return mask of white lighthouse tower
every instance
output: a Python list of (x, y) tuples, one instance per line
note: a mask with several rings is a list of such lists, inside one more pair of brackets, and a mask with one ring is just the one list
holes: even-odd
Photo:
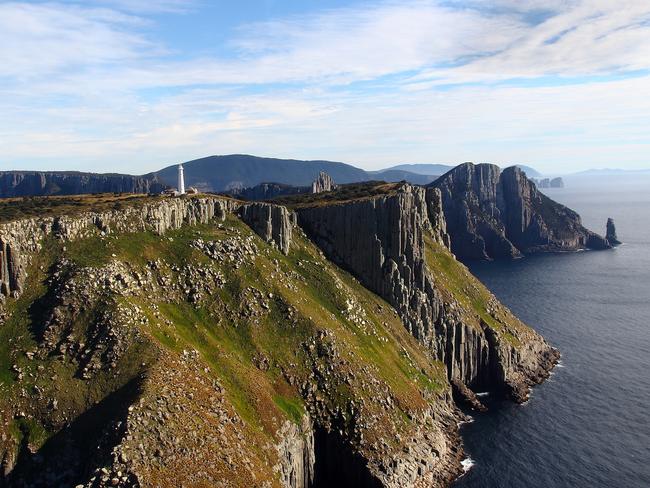
[(178, 168), (178, 194), (181, 195), (185, 194), (184, 172), (183, 165), (179, 163)]

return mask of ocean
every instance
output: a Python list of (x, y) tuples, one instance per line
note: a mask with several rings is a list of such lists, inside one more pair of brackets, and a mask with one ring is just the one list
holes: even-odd
[(483, 397), (490, 409), (487, 413), (473, 415), (474, 421), (461, 427), (470, 468), (453, 488), (568, 488), (594, 488), (599, 487), (650, 488), (650, 176), (639, 175), (632, 178), (619, 176), (566, 178), (567, 188), (544, 190), (550, 197), (577, 211), (588, 228), (603, 234), (607, 217), (614, 217), (621, 246), (612, 251), (591, 251), (529, 257), (511, 262), (474, 263), (469, 267), (495, 294), (499, 299), (561, 351), (563, 359), (548, 381), (534, 389), (529, 403), (518, 405)]

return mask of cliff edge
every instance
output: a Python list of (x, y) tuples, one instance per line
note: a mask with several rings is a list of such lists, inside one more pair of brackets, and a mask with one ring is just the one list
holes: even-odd
[(519, 167), (510, 167), (501, 171), (497, 165), (465, 163), (448, 172), (429, 186), (440, 189), (453, 252), (460, 260), (515, 258), (530, 253), (572, 251), (587, 249), (606, 249), (610, 247), (606, 239), (584, 227), (578, 214), (572, 210), (552, 200), (538, 190), (535, 184), (529, 180)]

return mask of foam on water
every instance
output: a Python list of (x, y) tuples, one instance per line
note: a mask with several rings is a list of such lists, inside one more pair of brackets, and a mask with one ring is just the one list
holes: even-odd
[(467, 457), (461, 461), (461, 465), (463, 469), (463, 472), (466, 473), (476, 464), (474, 460), (470, 457)]
[(466, 415), (466, 420), (459, 421), (457, 424), (458, 427), (460, 427), (464, 425), (471, 424), (474, 422), (475, 422), (475, 418), (469, 415)]

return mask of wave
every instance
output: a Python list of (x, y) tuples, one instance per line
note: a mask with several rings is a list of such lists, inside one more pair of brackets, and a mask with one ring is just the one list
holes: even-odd
[(463, 472), (466, 473), (476, 464), (474, 460), (470, 457), (469, 456), (467, 457), (461, 461), (461, 465), (463, 469)]
[(466, 415), (466, 420), (459, 421), (457, 424), (457, 427), (461, 427), (462, 425), (469, 424), (473, 423), (475, 420), (472, 416)]

